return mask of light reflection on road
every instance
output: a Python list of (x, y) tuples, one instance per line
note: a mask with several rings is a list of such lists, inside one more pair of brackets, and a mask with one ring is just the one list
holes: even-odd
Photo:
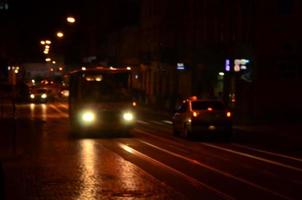
[(41, 105), (42, 109), (42, 120), (45, 121), (47, 120), (47, 106), (44, 104)]
[(35, 105), (36, 104), (32, 103), (30, 105), (30, 115), (31, 119), (34, 119), (35, 113)]
[[(47, 119), (47, 105), (45, 104), (37, 104), (31, 103), (30, 106), (30, 118), (33, 119), (38, 118), (36, 117), (41, 117), (43, 121), (46, 121)], [(41, 114), (40, 115), (36, 113), (39, 110), (41, 110)]]
[(95, 176), (96, 171), (95, 166), (96, 156), (96, 152), (95, 141), (93, 140), (81, 140), (80, 143), (80, 161), (82, 165), (84, 168), (82, 171), (81, 176), (80, 178), (82, 183), (82, 187), (80, 187), (79, 196), (78, 200), (79, 199), (93, 199), (96, 195), (96, 190), (94, 187), (94, 180), (91, 178)]

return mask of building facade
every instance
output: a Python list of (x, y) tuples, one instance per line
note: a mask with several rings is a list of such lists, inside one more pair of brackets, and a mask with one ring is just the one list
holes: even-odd
[[(231, 2), (227, 0), (141, 0), (141, 14), (138, 40), (132, 43), (136, 45), (140, 42), (139, 57), (140, 65), (136, 73), (140, 74), (137, 88), (141, 90), (144, 95), (145, 103), (157, 105), (171, 110), (179, 99), (192, 95), (221, 98), (234, 108), (239, 118), (272, 119), (281, 115), (286, 116), (293, 116), (301, 110), (301, 95), (298, 91), (301, 84), (301, 62), (299, 58), (301, 54), (299, 48), (301, 44), (301, 28), (298, 24), (302, 11), (301, 1), (295, 0), (262, 1), (250, 0), (236, 0)], [(123, 51), (127, 51), (125, 47)]]

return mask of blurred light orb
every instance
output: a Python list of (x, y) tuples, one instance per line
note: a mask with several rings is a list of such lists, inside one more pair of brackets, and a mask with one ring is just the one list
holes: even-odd
[(59, 33), (58, 31), (56, 35), (58, 36), (56, 37), (62, 38), (64, 36), (63, 32), (59, 31)]
[(66, 19), (68, 23), (75, 23), (75, 21), (76, 21), (74, 17), (67, 17)]

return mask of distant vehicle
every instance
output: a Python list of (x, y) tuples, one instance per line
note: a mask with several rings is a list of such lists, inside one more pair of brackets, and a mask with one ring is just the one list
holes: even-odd
[(74, 71), (69, 74), (69, 113), (72, 131), (76, 135), (98, 130), (98, 134), (105, 134), (117, 131), (122, 132), (127, 134), (135, 126), (135, 106), (136, 104), (133, 100), (130, 89), (130, 72), (129, 68), (96, 67), (94, 68), (88, 68), (84, 70), (78, 70)]
[(196, 97), (192, 97), (183, 101), (177, 108), (174, 115), (172, 119), (173, 123), (173, 134), (177, 136), (179, 135), (187, 138), (193, 136), (202, 136), (212, 134), (216, 134), (223, 137), (225, 139), (230, 139), (232, 132), (232, 115), (231, 111), (227, 109), (223, 102), (218, 100), (204, 99), (197, 99)]
[(59, 91), (59, 97), (65, 99), (67, 99), (69, 96), (69, 89), (66, 87), (62, 87)]
[(29, 96), (30, 102), (39, 103), (46, 103), (50, 100), (52, 99), (51, 91), (49, 89), (45, 88), (35, 87), (31, 87), (33, 88), (30, 88)]

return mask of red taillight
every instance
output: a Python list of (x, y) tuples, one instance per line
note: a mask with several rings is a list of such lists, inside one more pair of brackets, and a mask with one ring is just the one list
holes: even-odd
[(213, 111), (213, 108), (209, 107), (206, 109), (209, 111)]
[(231, 117), (232, 115), (230, 111), (229, 110), (226, 114), (227, 117)]

